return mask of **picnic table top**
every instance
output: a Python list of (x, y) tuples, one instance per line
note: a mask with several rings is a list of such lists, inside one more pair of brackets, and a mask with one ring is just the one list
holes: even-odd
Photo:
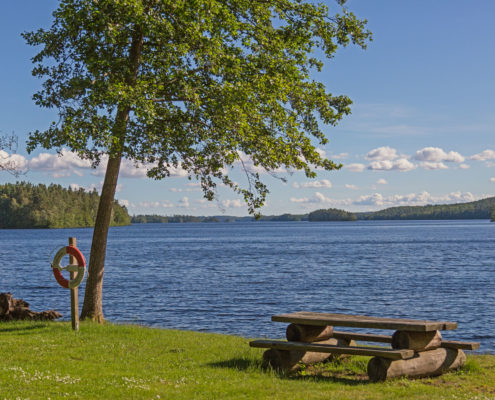
[(322, 326), (329, 325), (361, 328), (384, 329), (388, 329), (408, 331), (425, 332), (439, 330), (453, 330), (457, 328), (457, 322), (439, 321), (434, 321), (407, 319), (374, 317), (370, 316), (329, 313), (322, 313), (301, 311), (293, 313), (276, 315), (272, 316), (272, 321), (279, 322), (285, 322), (306, 325)]

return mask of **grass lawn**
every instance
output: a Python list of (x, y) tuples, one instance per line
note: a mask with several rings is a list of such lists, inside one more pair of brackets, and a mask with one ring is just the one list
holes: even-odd
[(382, 383), (368, 383), (366, 375), (367, 357), (355, 357), (306, 369), (294, 374), (286, 375), (260, 369), (262, 350), (249, 348), (247, 339), (241, 337), (110, 324), (100, 325), (82, 321), (79, 332), (71, 332), (70, 323), (14, 322), (0, 324), (0, 399), (57, 399), (61, 398), (84, 399), (357, 399), (495, 399), (495, 355), (469, 355), (467, 363), (462, 370), (434, 378), (414, 380), (398, 379)]

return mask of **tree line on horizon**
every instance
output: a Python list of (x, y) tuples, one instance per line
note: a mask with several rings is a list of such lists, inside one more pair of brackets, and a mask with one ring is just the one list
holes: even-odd
[[(359, 212), (355, 213), (333, 208), (316, 210), (307, 214), (287, 214), (266, 216), (262, 215), (258, 220), (275, 222), (286, 221), (308, 221), (312, 222), (331, 221), (381, 220), (437, 220), (460, 219), (490, 219), (495, 222), (495, 196), (486, 199), (465, 203), (436, 205), (414, 206), (405, 206), (393, 207), (374, 212)], [(254, 217), (216, 216), (211, 217), (180, 215), (169, 216), (155, 215), (137, 215), (131, 217), (131, 223), (170, 223), (193, 222), (243, 222), (254, 221)]]
[[(0, 229), (50, 228), (62, 228), (93, 227), (94, 225), (100, 197), (96, 190), (87, 192), (83, 189), (74, 190), (54, 184), (47, 186), (42, 184), (36, 185), (24, 182), (13, 184), (11, 183), (0, 185)], [(130, 217), (125, 207), (114, 201), (111, 224), (115, 226), (130, 225)]]

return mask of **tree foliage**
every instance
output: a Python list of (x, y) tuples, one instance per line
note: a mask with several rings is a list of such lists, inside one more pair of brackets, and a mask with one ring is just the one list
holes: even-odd
[[(94, 225), (99, 199), (97, 191), (87, 192), (82, 189), (77, 190), (67, 189), (59, 185), (35, 185), (24, 182), (19, 183), (0, 185), (0, 228), (61, 228), (90, 227)], [(112, 226), (128, 225), (131, 221), (126, 209), (115, 201), (113, 209), (113, 217), (111, 222)]]
[[(309, 178), (314, 176), (313, 166), (331, 170), (340, 166), (318, 155), (311, 137), (323, 145), (327, 142), (318, 122), (335, 125), (349, 110), (350, 98), (328, 93), (323, 85), (310, 77), (311, 70), (320, 71), (323, 65), (317, 54), (331, 58), (339, 47), (352, 42), (364, 48), (370, 36), (364, 23), (342, 7), (339, 14), (330, 15), (328, 6), (302, 1), (276, 0), (268, 2), (263, 0), (198, 1), (154, 0), (63, 0), (55, 13), (51, 29), (23, 34), (28, 43), (43, 48), (34, 58), (34, 75), (44, 79), (43, 89), (33, 97), (39, 106), (58, 109), (60, 119), (45, 130), (32, 132), (28, 147), (61, 148), (65, 146), (98, 163), (103, 154), (117, 155), (150, 165), (149, 177), (164, 178), (174, 168), (185, 168), (191, 176), (201, 179), (205, 197), (214, 198), (217, 178), (244, 196), (251, 212), (263, 204), (267, 190), (257, 173), (247, 170), (247, 186), (243, 187), (231, 180), (225, 168), (241, 162), (242, 153), (249, 155), (256, 165), (270, 171), (282, 167), (304, 170)], [(116, 126), (116, 115), (125, 111), (130, 111), (125, 126)], [(130, 59), (132, 50), (138, 53), (133, 64)]]
[(356, 213), (359, 220), (360, 219), (385, 220), (422, 220), (475, 219), (490, 219), (491, 213), (495, 205), (495, 197), (488, 198), (472, 202), (452, 204), (417, 206), (404, 206), (388, 208), (380, 211), (368, 213)]
[(331, 208), (329, 209), (322, 209), (311, 212), (308, 216), (308, 220), (311, 222), (318, 221), (353, 221), (357, 220), (356, 214), (339, 209)]

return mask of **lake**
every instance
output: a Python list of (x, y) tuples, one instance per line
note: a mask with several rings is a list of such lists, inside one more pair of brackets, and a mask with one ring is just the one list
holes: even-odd
[[(485, 220), (457, 220), (453, 221), (365, 221), (334, 223), (285, 222), (174, 224), (140, 224), (110, 229), (104, 280), (104, 313), (107, 320), (168, 328), (225, 333), (251, 337), (284, 338), (285, 324), (270, 322), (270, 315), (301, 310), (454, 321), (459, 323), (459, 330), (444, 332), (445, 339), (481, 341), (480, 352), (495, 352), (495, 224)], [(70, 320), (69, 291), (58, 286), (51, 272), (50, 259), (58, 248), (66, 244), (69, 236), (76, 236), (81, 252), (89, 259), (92, 229), (61, 229), (57, 230), (0, 230), (1, 292), (9, 291), (16, 297), (28, 301), (34, 310), (56, 309)], [(80, 288), (81, 307), (85, 283)]]

